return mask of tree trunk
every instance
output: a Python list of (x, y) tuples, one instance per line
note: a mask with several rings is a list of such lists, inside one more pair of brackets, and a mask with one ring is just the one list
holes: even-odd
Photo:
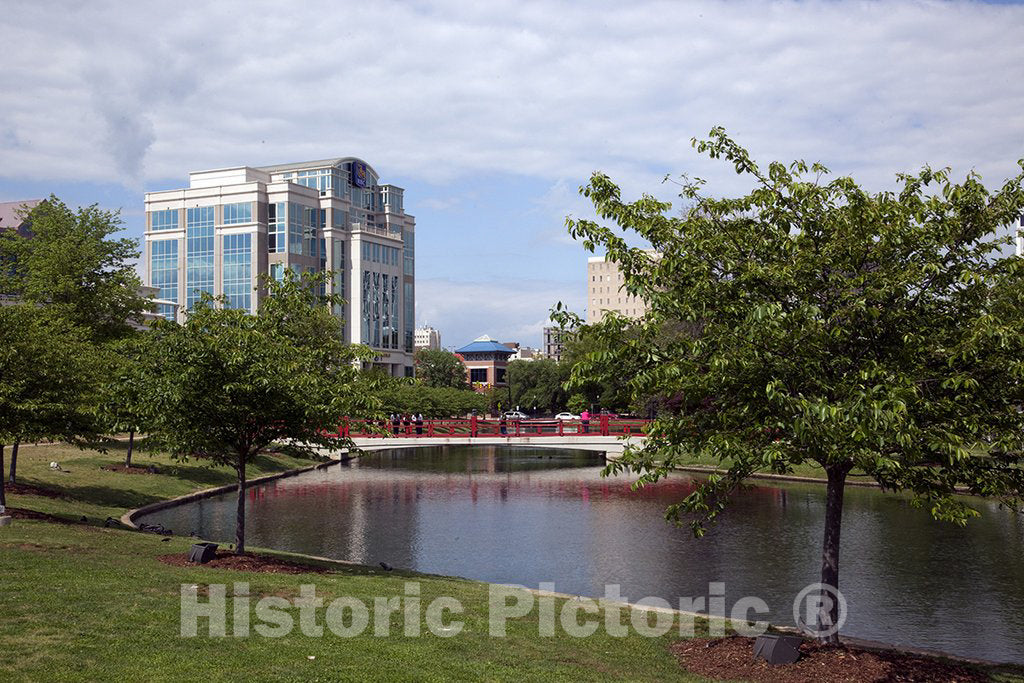
[(238, 476), (238, 491), (236, 513), (236, 533), (235, 554), (243, 554), (245, 550), (245, 486), (246, 482), (245, 471), (245, 457), (239, 454), (236, 469)]
[(130, 430), (129, 434), (129, 438), (127, 451), (125, 461), (125, 467), (130, 469), (131, 465), (131, 460), (133, 449), (135, 430)]
[(839, 623), (839, 603), (837, 599), (839, 587), (839, 573), (840, 539), (845, 480), (851, 466), (845, 463), (826, 467), (828, 477), (821, 575), (821, 599), (818, 620), (819, 641), (832, 644), (839, 644), (838, 628), (832, 626)]
[[(17, 458), (20, 442), (20, 440), (15, 440), (12, 446), (10, 467), (9, 472), (9, 480), (11, 484), (16, 483), (16, 476)], [(2, 471), (0, 471), (0, 478), (2, 478)]]
[(4, 487), (4, 479), (2, 475), (3, 469), (3, 464), (4, 444), (0, 444), (0, 507), (6, 506), (6, 503)]

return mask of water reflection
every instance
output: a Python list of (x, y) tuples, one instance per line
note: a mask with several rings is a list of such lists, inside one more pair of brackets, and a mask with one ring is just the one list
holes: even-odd
[[(399, 450), (250, 489), (247, 515), (249, 544), (375, 564), (382, 560), (398, 567), (496, 582), (532, 585), (551, 580), (561, 592), (601, 596), (607, 583), (617, 583), (628, 600), (657, 595), (676, 603), (680, 597), (707, 596), (709, 582), (725, 581), (728, 604), (746, 595), (757, 595), (769, 603), (773, 622), (792, 624), (792, 600), (802, 587), (817, 580), (824, 505), (823, 488), (815, 485), (751, 486), (743, 491), (702, 540), (664, 523), (664, 507), (693, 491), (693, 480), (680, 475), (634, 492), (627, 478), (600, 478), (601, 457), (587, 452), (487, 447)], [(1018, 516), (981, 502), (983, 516), (964, 529), (934, 522), (902, 498), (870, 489), (850, 488), (844, 508), (842, 587), (852, 609), (845, 631), (850, 635), (998, 660), (1024, 661), (1024, 582), (1024, 521)], [(155, 513), (151, 518), (185, 534), (194, 529), (202, 537), (229, 540), (233, 537), (233, 494)]]

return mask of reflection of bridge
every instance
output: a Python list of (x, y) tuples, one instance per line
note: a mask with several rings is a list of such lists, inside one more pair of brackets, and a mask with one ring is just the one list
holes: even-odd
[(380, 450), (400, 448), (451, 445), (492, 445), (589, 450), (603, 452), (613, 457), (622, 453), (626, 445), (642, 442), (647, 428), (647, 421), (612, 418), (602, 414), (587, 422), (550, 420), (504, 420), (483, 418), (424, 420), (420, 422), (405, 419), (375, 422), (360, 420), (349, 420), (338, 428), (338, 435), (350, 437), (358, 448), (365, 450)]

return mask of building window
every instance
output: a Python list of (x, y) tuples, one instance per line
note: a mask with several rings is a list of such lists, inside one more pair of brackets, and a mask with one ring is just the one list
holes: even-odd
[(175, 209), (170, 209), (151, 212), (150, 226), (152, 231), (175, 230), (178, 228), (178, 217), (179, 211)]
[(271, 253), (281, 253), (285, 251), (285, 225), (286, 219), (284, 202), (270, 203), (268, 209), (268, 251)]
[(291, 254), (302, 255), (304, 234), (303, 217), (305, 207), (295, 203), (289, 203), (288, 220), (288, 252)]
[(414, 290), (413, 283), (405, 282), (403, 289), (404, 322), (405, 336), (405, 349), (408, 353), (413, 351), (414, 343)]
[(252, 222), (252, 202), (243, 202), (241, 203), (224, 204), (223, 209), (223, 224), (227, 225), (248, 223)]
[(227, 300), (227, 307), (236, 309), (251, 310), (251, 295), (252, 291), (251, 276), (251, 234), (240, 234), (238, 235), (225, 235), (222, 242), (223, 254), (223, 293)]
[(470, 368), (470, 381), (473, 383), (487, 383), (487, 368)]
[(270, 277), (274, 280), (278, 282), (283, 281), (284, 263), (274, 263), (270, 265)]
[(403, 230), (404, 254), (404, 274), (410, 276), (414, 275), (414, 232), (407, 230)]
[(190, 308), (199, 301), (203, 292), (213, 293), (214, 281), (214, 207), (197, 207), (186, 210), (186, 306)]
[(174, 303), (172, 304), (159, 304), (159, 313), (169, 320), (175, 320), (178, 298), (178, 240), (158, 240), (150, 243), (150, 279), (153, 286), (159, 289), (158, 298)]

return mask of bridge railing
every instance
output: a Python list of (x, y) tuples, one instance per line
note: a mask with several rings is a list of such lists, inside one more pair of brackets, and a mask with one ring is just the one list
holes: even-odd
[(466, 419), (432, 419), (419, 422), (403, 419), (396, 422), (391, 421), (347, 420), (336, 429), (339, 436), (365, 438), (431, 438), (436, 437), (451, 438), (498, 437), (565, 437), (589, 435), (616, 436), (645, 435), (648, 422), (644, 420), (612, 418), (605, 416), (596, 416), (586, 423), (578, 420), (570, 421), (547, 419), (506, 420), (473, 417)]

